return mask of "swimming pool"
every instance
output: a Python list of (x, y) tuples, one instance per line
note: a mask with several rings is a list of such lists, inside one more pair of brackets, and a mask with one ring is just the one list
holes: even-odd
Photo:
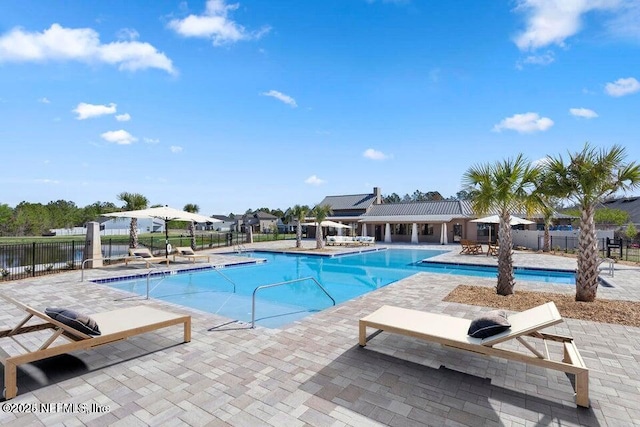
[[(260, 290), (256, 294), (256, 324), (267, 327), (279, 327), (313, 313), (330, 307), (334, 304), (313, 279), (317, 280), (338, 304), (410, 276), (418, 272), (432, 272), (482, 277), (496, 277), (495, 267), (491, 270), (465, 266), (439, 263), (430, 265), (424, 261), (447, 251), (410, 249), (388, 249), (331, 257), (287, 254), (266, 252), (243, 253), (242, 255), (267, 261), (215, 270), (209, 268), (199, 271), (191, 271), (154, 278), (150, 283), (150, 297), (212, 313), (243, 322), (250, 322), (252, 317), (252, 295), (256, 287), (301, 279), (297, 282)], [(142, 295), (146, 293), (146, 276), (133, 280), (119, 281), (107, 283), (112, 287)], [(516, 272), (516, 280), (530, 280), (551, 281), (548, 274), (546, 279), (532, 275), (523, 276)]]

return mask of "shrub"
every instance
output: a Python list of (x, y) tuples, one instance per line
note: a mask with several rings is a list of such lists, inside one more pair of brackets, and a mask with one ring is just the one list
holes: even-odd
[(48, 271), (52, 271), (54, 266), (52, 265), (54, 264), (49, 264), (45, 266), (45, 270)]
[(1, 273), (2, 277), (6, 277), (6, 276), (10, 275), (10, 271), (4, 268), (0, 268), (0, 275)]
[(32, 266), (25, 266), (24, 268), (24, 272), (27, 274), (31, 274), (33, 271), (33, 270)]

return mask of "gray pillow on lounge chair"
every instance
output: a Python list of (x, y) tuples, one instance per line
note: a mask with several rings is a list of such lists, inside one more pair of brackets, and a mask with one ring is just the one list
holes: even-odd
[(510, 328), (511, 326), (507, 318), (507, 313), (503, 310), (494, 310), (483, 313), (474, 319), (471, 323), (467, 334), (475, 338), (486, 338), (502, 332)]
[(139, 256), (143, 258), (151, 258), (152, 256), (149, 252), (145, 251), (135, 251), (133, 252), (134, 256)]
[(90, 317), (86, 315), (78, 313), (72, 310), (63, 308), (51, 308), (47, 307), (44, 312), (52, 318), (83, 333), (91, 335), (102, 335), (96, 322)]

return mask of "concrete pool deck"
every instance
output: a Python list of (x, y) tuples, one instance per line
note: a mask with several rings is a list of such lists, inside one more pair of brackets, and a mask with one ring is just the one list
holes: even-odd
[[(573, 336), (590, 371), (591, 409), (576, 408), (569, 378), (563, 374), (510, 361), (471, 355), (417, 340), (385, 333), (378, 336), (364, 349), (357, 346), (358, 319), (386, 304), (471, 318), (484, 308), (441, 301), (457, 284), (495, 285), (495, 279), (420, 273), (279, 329), (247, 329), (222, 317), (154, 300), (116, 300), (124, 294), (107, 286), (85, 281), (149, 270), (117, 266), (86, 271), (84, 283), (76, 271), (1, 284), (0, 291), (37, 308), (60, 305), (90, 313), (141, 304), (193, 315), (192, 342), (180, 345), (181, 330), (170, 328), (102, 347), (45, 360), (19, 370), (19, 395), (8, 402), (19, 404), (60, 403), (94, 404), (109, 411), (88, 413), (0, 412), (1, 425), (122, 425), (347, 426), (390, 425), (395, 426), (558, 425), (626, 426), (640, 423), (640, 328), (569, 319), (548, 331)], [(640, 300), (640, 268), (616, 264), (614, 278), (606, 277), (615, 287), (599, 287), (598, 298)], [(528, 252), (515, 252), (515, 265), (568, 269), (575, 269), (575, 259)], [(441, 261), (496, 264), (495, 257), (459, 255), (459, 245), (447, 245), (448, 252), (433, 259)], [(574, 293), (572, 286), (519, 281), (515, 288)], [(0, 321), (3, 327), (13, 327), (21, 312), (2, 302)], [(249, 244), (247, 248), (281, 250), (294, 246), (294, 241)], [(237, 262), (239, 258), (209, 251), (214, 265)], [(172, 268), (193, 267), (188, 263), (176, 263)], [(425, 249), (443, 249), (443, 247), (421, 245)], [(313, 241), (304, 241), (305, 247), (315, 247)], [(336, 252), (353, 249), (337, 247)]]

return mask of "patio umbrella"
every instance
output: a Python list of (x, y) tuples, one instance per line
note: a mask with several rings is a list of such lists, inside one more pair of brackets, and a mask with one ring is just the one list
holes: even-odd
[(158, 207), (139, 210), (107, 213), (101, 215), (106, 217), (129, 218), (157, 218), (165, 221), (165, 252), (167, 258), (168, 256), (169, 240), (166, 222), (173, 220), (180, 221), (184, 221), (200, 223), (209, 223), (222, 222), (221, 220), (172, 208), (167, 206)]
[[(493, 224), (500, 224), (500, 218), (497, 214), (485, 217), (472, 220), (470, 222), (482, 223)], [(527, 225), (532, 224), (535, 222), (525, 219), (521, 218), (511, 215), (510, 218), (510, 226), (517, 225)], [(491, 228), (489, 228), (489, 240), (491, 243)]]
[(443, 223), (441, 227), (441, 235), (440, 242), (443, 246), (444, 245), (448, 244), (447, 227), (447, 223)]

